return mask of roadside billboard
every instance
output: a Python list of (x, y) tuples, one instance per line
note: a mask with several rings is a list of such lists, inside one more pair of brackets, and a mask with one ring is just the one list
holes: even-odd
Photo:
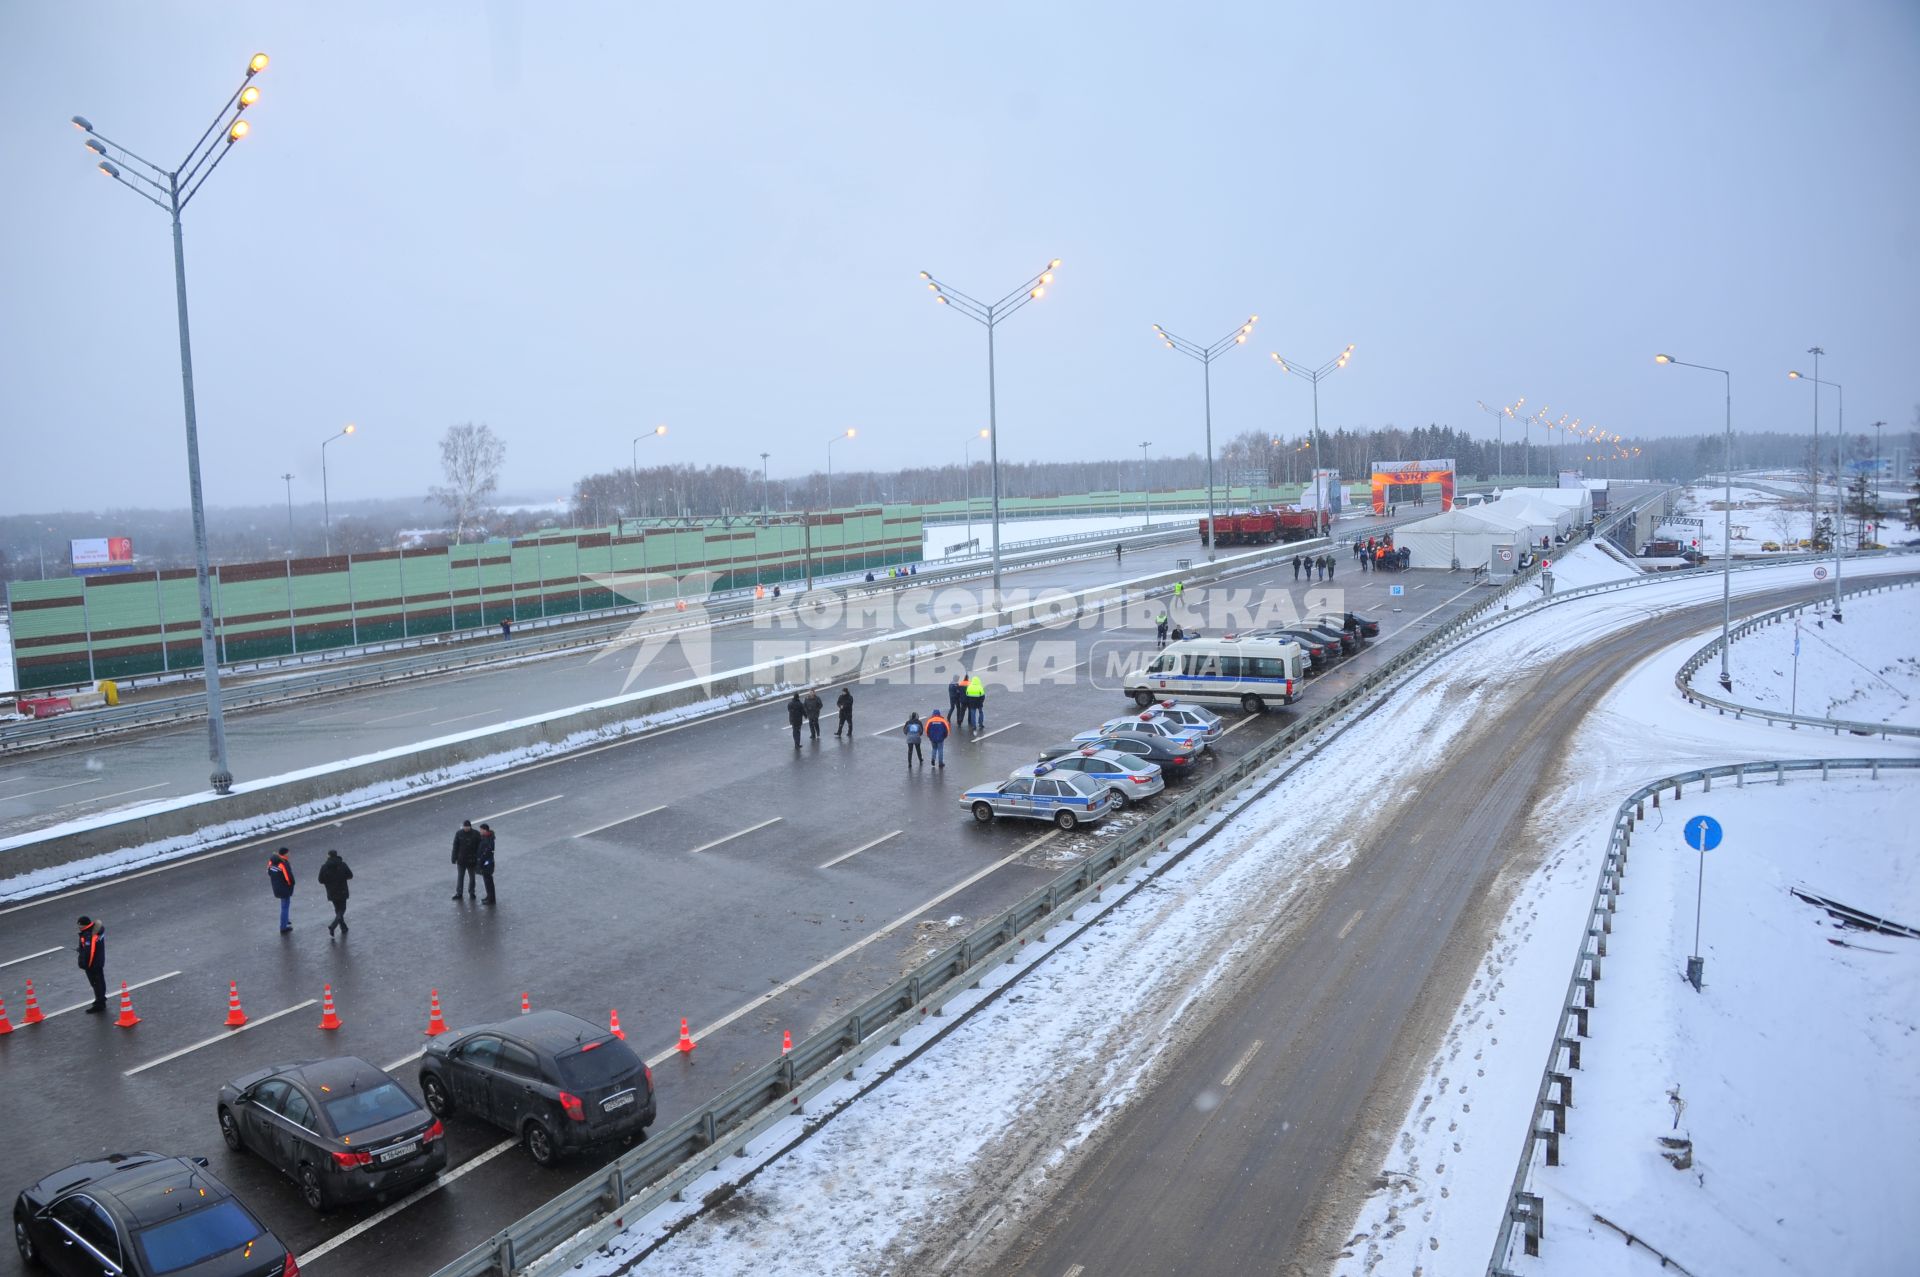
[(73, 570), (76, 574), (88, 574), (131, 571), (135, 565), (131, 539), (126, 537), (74, 539), (70, 543), (70, 553)]

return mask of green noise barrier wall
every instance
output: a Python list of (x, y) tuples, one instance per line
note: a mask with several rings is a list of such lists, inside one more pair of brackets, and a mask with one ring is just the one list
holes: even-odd
[[(567, 531), (483, 544), (216, 566), (211, 575), (216, 634), (222, 664), (290, 657), (331, 649), (495, 627), (505, 620), (524, 621), (792, 581), (808, 575), (866, 571), (919, 561), (924, 541), (920, 508), (887, 505), (822, 512), (802, 524), (738, 519)], [(23, 691), (198, 668), (201, 663), (198, 593), (193, 570), (170, 570), (12, 583), (8, 586), (16, 685)]]

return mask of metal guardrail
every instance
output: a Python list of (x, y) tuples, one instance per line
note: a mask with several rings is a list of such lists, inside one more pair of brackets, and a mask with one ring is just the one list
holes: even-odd
[[(1526, 1255), (1537, 1256), (1544, 1229), (1544, 1201), (1539, 1195), (1525, 1191), (1528, 1175), (1543, 1144), (1548, 1166), (1558, 1166), (1560, 1137), (1566, 1133), (1566, 1111), (1573, 1106), (1572, 1072), (1580, 1069), (1581, 1041), (1589, 1037), (1589, 1015), (1602, 971), (1632, 839), (1639, 821), (1644, 820), (1648, 798), (1658, 810), (1661, 794), (1670, 789), (1675, 800), (1681, 797), (1686, 786), (1697, 783), (1708, 792), (1714, 779), (1732, 777), (1739, 789), (1748, 777), (1767, 778), (1784, 785), (1787, 773), (1816, 772), (1824, 782), (1834, 770), (1865, 770), (1876, 780), (1881, 770), (1920, 770), (1920, 758), (1775, 760), (1710, 767), (1663, 777), (1638, 788), (1619, 805), (1558, 1023), (1529, 1121), (1507, 1206), (1486, 1271), (1489, 1277), (1516, 1277), (1507, 1267), (1516, 1227), (1521, 1230)], [(1541, 1127), (1548, 1115), (1552, 1119), (1548, 1130)]]
[[(599, 644), (633, 632), (635, 618), (660, 607), (603, 610), (600, 615), (625, 615), (628, 619), (601, 625), (570, 625), (514, 639), (498, 639), (489, 631), (471, 631), (461, 638), (422, 645), (429, 650), (414, 656), (356, 664), (288, 664), (289, 675), (255, 686), (237, 684), (223, 692), (223, 710), (231, 712), (436, 673)], [(0, 726), (0, 755), (49, 745), (204, 717), (205, 692)], [(1003, 565), (1024, 568), (1103, 557), (1116, 541), (1133, 548), (1171, 544), (1194, 535), (1189, 528), (1159, 532), (1069, 539), (1050, 549), (1003, 556)], [(871, 584), (856, 576), (837, 586), (828, 578), (816, 578), (814, 589), (834, 588), (845, 598), (869, 598), (910, 587), (948, 583), (986, 575), (982, 561), (927, 567), (909, 578), (877, 578)], [(666, 623), (649, 627), (645, 632), (656, 634), (739, 621), (766, 607), (771, 600), (755, 599), (750, 589), (707, 596), (699, 617), (675, 622), (669, 610)], [(793, 591), (786, 597), (803, 598), (806, 591)]]
[[(1724, 638), (1717, 636), (1685, 662), (1675, 676), (1676, 687), (1689, 703), (1717, 709), (1721, 714), (1732, 713), (1737, 720), (1750, 717), (1769, 722), (1784, 722), (1793, 727), (1804, 725), (1828, 730), (1888, 739), (1894, 736), (1920, 737), (1920, 727), (1846, 720), (1773, 711), (1703, 692), (1691, 686), (1691, 677), (1720, 653)], [(1824, 601), (1790, 605), (1746, 620), (1731, 628), (1728, 636), (1734, 640), (1807, 610), (1824, 606)], [(1908, 588), (1920, 582), (1917, 578), (1886, 579), (1877, 578), (1843, 585), (1841, 592), (1844, 597)]]

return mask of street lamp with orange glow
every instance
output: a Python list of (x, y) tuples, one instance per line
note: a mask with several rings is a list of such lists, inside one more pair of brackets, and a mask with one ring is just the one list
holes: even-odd
[(832, 447), (835, 443), (856, 438), (856, 429), (848, 428), (842, 432), (830, 438), (827, 442), (826, 497), (826, 508), (832, 510)]
[[(1724, 690), (1732, 691), (1729, 661), (1731, 607), (1730, 603), (1731, 535), (1730, 531), (1732, 438), (1731, 425), (1731, 376), (1728, 370), (1679, 360), (1667, 354), (1657, 354), (1654, 359), (1657, 364), (1680, 366), (1720, 373), (1725, 380), (1725, 419), (1723, 464), (1726, 471), (1723, 504), (1723, 632), (1720, 654), (1720, 682)], [(1617, 448), (1619, 436), (1613, 436)]]
[(1212, 362), (1249, 339), (1258, 319), (1258, 315), (1250, 315), (1249, 319), (1232, 332), (1206, 346), (1169, 332), (1156, 323), (1151, 328), (1166, 347), (1198, 361), (1203, 367), (1203, 401), (1206, 451), (1207, 519), (1207, 542), (1209, 562), (1214, 559), (1217, 546), (1214, 475), (1213, 470), (1214, 453), (1211, 440), (1210, 370)]
[(320, 447), (323, 481), (323, 535), (326, 555), (331, 557), (330, 528), (330, 502), (327, 473), (326, 448), (330, 443), (342, 438), (349, 437), (356, 433), (357, 427), (352, 423), (348, 423), (343, 429), (322, 441)]
[(1495, 483), (1504, 477), (1504, 455), (1503, 432), (1504, 420), (1513, 418), (1526, 401), (1524, 395), (1513, 404), (1502, 407), (1489, 406), (1485, 401), (1476, 401), (1481, 410), (1494, 416), (1496, 423), (1496, 450)]
[(210, 781), (215, 794), (228, 795), (232, 785), (224, 727), (202, 484), (199, 461), (181, 218), (182, 212), (231, 149), (251, 131), (243, 113), (258, 102), (260, 94), (252, 79), (268, 66), (267, 54), (257, 52), (250, 60), (245, 77), (177, 167), (167, 170), (99, 133), (85, 117), (74, 115), (70, 122), (86, 136), (85, 147), (98, 158), (97, 170), (159, 207), (171, 220), (191, 513), (196, 556), (196, 576), (200, 606), (202, 667), (207, 705)]
[(989, 396), (989, 423), (988, 432), (991, 502), (992, 588), (997, 599), (1001, 586), (1001, 483), (997, 457), (998, 436), (995, 367), (995, 331), (999, 323), (1031, 302), (1041, 299), (1051, 285), (1061, 262), (1056, 258), (1033, 277), (995, 302), (987, 303), (955, 289), (923, 270), (918, 274), (938, 302), (983, 325), (987, 332)]
[(1313, 425), (1315, 465), (1314, 474), (1316, 530), (1324, 535), (1330, 522), (1330, 511), (1326, 511), (1321, 474), (1323, 467), (1319, 464), (1324, 454), (1321, 450), (1318, 416), (1318, 385), (1321, 380), (1346, 366), (1355, 347), (1350, 343), (1340, 355), (1311, 370), (1287, 361), (1276, 353), (1271, 353), (1271, 358), (1283, 371), (1309, 380), (1313, 387)]

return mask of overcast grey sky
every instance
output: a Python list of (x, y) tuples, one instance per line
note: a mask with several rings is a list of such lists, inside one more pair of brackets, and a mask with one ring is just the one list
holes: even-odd
[(1050, 295), (1000, 330), (1001, 450), (1019, 460), (1199, 450), (1200, 368), (1153, 343), (1150, 323), (1209, 341), (1258, 311), (1255, 339), (1214, 367), (1214, 435), (1305, 426), (1310, 388), (1271, 366), (1268, 351), (1315, 363), (1356, 342), (1353, 364), (1322, 386), (1323, 425), (1490, 425), (1473, 401), (1524, 396), (1629, 434), (1720, 428), (1716, 379), (1651, 363), (1655, 350), (1734, 369), (1736, 428), (1805, 429), (1811, 391), (1784, 376), (1818, 342), (1825, 376), (1846, 385), (1848, 426), (1909, 425), (1920, 395), (1920, 7), (1911, 0), (1700, 4), (1234, 4), (698, 5), (14, 3), (0, 6), (0, 282), (0, 395), (9, 509), (184, 504), (186, 484), (166, 217), (96, 173), (69, 114), (157, 160), (182, 155), (258, 48), (271, 54), (252, 131), (186, 214), (186, 245), (203, 458), (210, 502), (274, 500), (289, 469), (299, 498), (318, 498), (318, 441), (351, 420), (361, 433), (328, 452), (333, 495), (407, 495), (436, 480), (438, 435), (449, 422), (486, 420), (508, 440), (507, 490), (562, 495), (582, 472), (624, 463), (633, 435), (667, 422), (655, 459), (753, 464), (768, 449), (776, 477), (820, 467), (830, 433), (858, 427), (835, 466), (953, 462), (986, 414), (984, 332), (932, 303), (915, 276), (924, 267), (977, 294), (999, 295), (1056, 255), (1065, 261)]

